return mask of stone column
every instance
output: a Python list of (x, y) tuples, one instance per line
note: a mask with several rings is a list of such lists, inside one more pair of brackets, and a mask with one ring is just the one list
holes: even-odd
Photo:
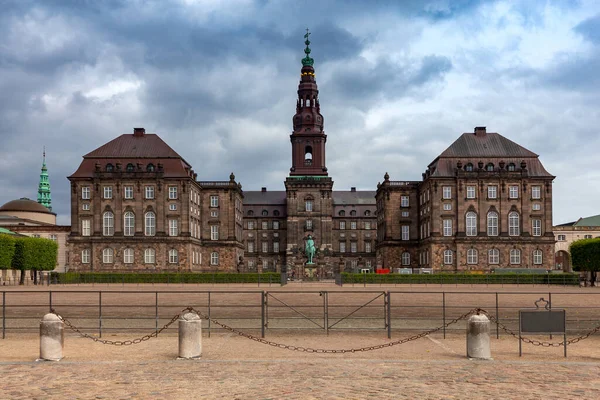
[(202, 351), (202, 333), (201, 328), (202, 320), (198, 314), (191, 312), (186, 312), (179, 320), (179, 359), (192, 359), (201, 357)]
[(40, 323), (40, 356), (39, 360), (48, 361), (58, 361), (63, 358), (64, 338), (64, 322), (55, 314), (49, 313), (45, 315)]
[(467, 325), (467, 357), (475, 359), (491, 359), (490, 340), (490, 322), (487, 316), (482, 314), (483, 315), (472, 315), (469, 319)]

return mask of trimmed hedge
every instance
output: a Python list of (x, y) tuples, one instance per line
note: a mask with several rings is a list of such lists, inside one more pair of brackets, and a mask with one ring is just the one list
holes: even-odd
[(52, 270), (56, 267), (58, 246), (56, 242), (48, 239), (29, 237), (19, 237), (15, 239), (15, 250), (12, 262), (12, 268), (20, 270)]
[(388, 274), (364, 274), (342, 273), (343, 284), (361, 284), (365, 283), (378, 284), (423, 284), (427, 283), (436, 284), (542, 284), (565, 285), (579, 285), (579, 274), (568, 273), (550, 274), (519, 274), (515, 273), (499, 274)]
[(571, 243), (569, 250), (571, 257), (573, 269), (577, 271), (600, 271), (600, 238), (594, 238), (592, 239), (583, 239)]
[(14, 256), (15, 250), (15, 240), (12, 236), (4, 234), (0, 234), (0, 269), (11, 269), (12, 260)]
[(82, 273), (69, 272), (65, 273), (51, 273), (51, 282), (61, 284), (98, 283), (259, 283), (273, 283), (280, 284), (280, 273), (268, 272), (259, 274), (257, 273), (170, 273), (166, 272), (156, 273), (107, 273), (103, 272), (93, 273)]

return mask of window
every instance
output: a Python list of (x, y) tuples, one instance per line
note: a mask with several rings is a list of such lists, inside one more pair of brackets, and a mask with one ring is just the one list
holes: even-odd
[(447, 186), (443, 186), (443, 199), (451, 199), (452, 189), (451, 187)]
[(280, 251), (279, 248), (279, 242), (273, 242), (273, 252), (278, 253)]
[(111, 163), (107, 163), (105, 168), (106, 170), (106, 172), (112, 172), (114, 171), (114, 167)]
[(178, 252), (176, 249), (173, 249), (169, 250), (169, 263), (172, 264), (177, 264), (178, 262)]
[(169, 210), (172, 211), (176, 211), (177, 209), (177, 204), (173, 203), (170, 203), (169, 206)]
[(349, 244), (351, 244), (351, 253), (356, 253), (357, 251), (357, 242), (353, 241)]
[(345, 222), (346, 221), (340, 221), (339, 224), (339, 229), (343, 230), (346, 229)]
[(487, 235), (490, 236), (498, 236), (498, 214), (493, 211), (489, 211), (487, 215)]
[(368, 210), (367, 209), (364, 213), (364, 216), (369, 217), (371, 214), (372, 213)]
[(368, 222), (368, 221), (364, 223), (364, 229), (366, 230), (370, 230), (371, 228), (371, 222)]
[(249, 216), (253, 216), (254, 214), (255, 213), (251, 210), (249, 210), (247, 214)]
[(513, 163), (509, 163), (507, 167), (507, 170), (511, 172), (514, 172), (516, 168), (515, 164)]
[(354, 230), (357, 229), (357, 222), (355, 221), (351, 221), (350, 224), (350, 229)]
[(473, 170), (473, 164), (471, 163), (469, 163), (465, 165), (464, 169), (468, 172), (472, 172)]
[(279, 221), (273, 221), (273, 230), (278, 230), (279, 228)]
[(519, 186), (514, 185), (510, 185), (512, 186), (509, 186), (509, 198), (512, 199), (518, 199), (519, 195)]
[(312, 230), (313, 228), (313, 221), (309, 219), (305, 221), (305, 225), (306, 229)]
[(345, 212), (346, 211), (342, 210), (340, 211), (339, 211), (338, 215), (342, 217), (345, 216)]
[(144, 254), (144, 262), (147, 264), (154, 264), (155, 262), (155, 250), (151, 248), (147, 248), (149, 249), (145, 249)]
[(489, 186), (488, 187), (488, 199), (496, 199), (497, 197), (497, 186), (495, 185), (491, 185)]
[(499, 264), (499, 250), (497, 249), (490, 249), (488, 252), (488, 260), (489, 264)]
[(509, 213), (509, 236), (516, 236), (520, 235), (519, 218), (519, 214), (516, 212), (513, 212)]
[(247, 224), (247, 229), (252, 230), (254, 229), (254, 221), (248, 221)]
[(169, 188), (169, 193), (168, 198), (172, 200), (173, 199), (177, 199), (177, 187), (172, 186), (170, 187)]
[(82, 249), (81, 261), (83, 264), (87, 264), (90, 263), (90, 249), (84, 249), (83, 251)]
[(584, 234), (584, 239), (591, 239), (592, 237), (592, 235), (590, 234), (586, 234), (585, 236)]
[(533, 236), (541, 236), (542, 228), (541, 219), (532, 219), (532, 232)]
[(103, 251), (103, 263), (107, 264), (108, 263), (113, 263), (113, 258), (114, 252), (112, 248), (105, 248)]
[(373, 251), (371, 249), (371, 242), (365, 242), (365, 246), (364, 248), (365, 250), (364, 249), (365, 252), (369, 252)]
[(353, 210), (350, 212), (350, 216), (356, 216), (356, 212), (357, 211)]
[(444, 264), (449, 265), (453, 264), (453, 254), (452, 250), (445, 250), (444, 253)]
[(401, 196), (401, 207), (409, 207), (409, 196)]
[(268, 251), (268, 242), (264, 241), (261, 243), (262, 247), (261, 250), (263, 253), (267, 253)]
[(466, 215), (466, 235), (469, 236), (477, 236), (477, 214), (474, 212), (468, 212)]
[(91, 190), (89, 186), (85, 186), (83, 187), (82, 188), (82, 199), (90, 199), (91, 197)]
[(402, 265), (410, 265), (410, 253), (408, 252), (403, 252), (401, 257), (402, 261)]
[(401, 214), (402, 217), (409, 217), (409, 212), (407, 211), (402, 211)]
[(476, 187), (474, 186), (467, 186), (467, 199), (475, 199), (476, 191)]
[(147, 172), (154, 172), (155, 170), (155, 166), (151, 163), (149, 164), (148, 164), (146, 168)]
[(511, 249), (510, 252), (510, 264), (520, 264), (521, 254), (520, 250), (516, 249)]
[(154, 186), (145, 186), (145, 199), (154, 199)]
[(125, 264), (133, 264), (134, 260), (134, 250), (130, 248), (126, 248), (123, 253), (123, 260)]
[[(219, 196), (215, 195), (211, 195), (210, 198), (210, 207), (219, 207)], [(218, 253), (213, 253), (216, 254), (217, 254), (217, 261), (218, 259)], [(216, 264), (211, 264), (214, 265), (218, 265)]]
[(219, 226), (217, 225), (211, 225), (211, 240), (219, 240)]
[(124, 217), (124, 236), (134, 236), (135, 230), (135, 216), (133, 212), (127, 211), (129, 212), (125, 212)]
[(178, 220), (174, 219), (170, 219), (169, 222), (169, 236), (178, 236)]
[[(211, 210), (210, 213), (210, 217), (213, 218), (218, 218), (219, 212), (218, 210)], [(236, 216), (237, 218), (237, 215)]]
[(106, 236), (113, 236), (114, 234), (114, 216), (112, 212), (108, 211), (103, 214), (103, 235)]
[(541, 204), (537, 202), (532, 204), (532, 210), (537, 211), (541, 210)]
[(103, 198), (106, 199), (112, 199), (112, 186), (104, 186), (103, 189)]
[(443, 236), (452, 236), (453, 232), (452, 231), (452, 220), (450, 219), (444, 219), (443, 222)]
[(495, 171), (494, 170), (494, 164), (492, 163), (488, 163), (486, 166), (486, 171), (491, 172)]
[(407, 225), (403, 225), (401, 229), (402, 231), (401, 235), (402, 240), (408, 240), (410, 239), (409, 234), (409, 228), (411, 228)]
[(81, 221), (82, 225), (81, 224), (82, 232), (82, 236), (90, 236), (91, 234), (91, 221), (88, 219), (84, 219)]
[(133, 186), (124, 186), (124, 198), (127, 199), (133, 199)]
[(542, 259), (542, 251), (540, 250), (534, 250), (533, 253), (533, 264), (537, 265), (541, 265), (543, 260)]
[(248, 263), (248, 268), (252, 270), (254, 267), (254, 260), (249, 260)]
[(249, 253), (253, 253), (254, 251), (254, 242), (252, 241), (248, 241), (247, 244), (248, 251)]
[(268, 221), (262, 221), (261, 225), (261, 229), (264, 230), (268, 230)]
[(339, 249), (340, 253), (344, 253), (346, 250), (346, 243), (344, 242), (340, 242), (339, 245)]
[(452, 210), (452, 206), (451, 203), (444, 203), (443, 206), (443, 210), (446, 211), (450, 211)]
[(468, 249), (467, 252), (467, 264), (469, 264), (473, 265), (478, 263), (478, 253), (476, 249)]
[(90, 209), (90, 203), (83, 203), (82, 206), (82, 210), (87, 211), (91, 210)]
[(145, 235), (148, 236), (154, 236), (156, 233), (155, 216), (154, 212), (147, 212), (145, 215)]
[(126, 172), (133, 172), (134, 170), (134, 165), (132, 163), (128, 163), (126, 167)]
[(268, 212), (267, 210), (263, 210), (261, 214), (263, 216), (268, 216)]
[(566, 236), (567, 235), (562, 234), (558, 235), (558, 241), (566, 241)]
[(278, 217), (280, 214), (281, 213), (277, 210), (274, 210), (273, 213), (274, 216)]
[(532, 189), (532, 199), (541, 199), (541, 187), (539, 186), (532, 186), (531, 191)]
[(313, 204), (312, 200), (306, 200), (305, 203), (305, 211), (310, 212), (314, 211), (313, 210)]

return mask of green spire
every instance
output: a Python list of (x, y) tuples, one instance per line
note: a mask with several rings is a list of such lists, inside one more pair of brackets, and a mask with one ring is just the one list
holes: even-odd
[(309, 56), (311, 51), (309, 47), (310, 43), (309, 37), (311, 33), (310, 33), (308, 27), (306, 30), (307, 33), (304, 35), (306, 48), (304, 50), (306, 57), (302, 59), (302, 65), (305, 66), (313, 66), (314, 60)]
[(37, 202), (43, 205), (49, 209), (49, 211), (52, 211), (51, 202), (51, 196), (50, 187), (47, 169), (45, 159), (45, 148), (44, 146), (43, 157), (43, 164), (41, 169), (40, 180), (38, 188), (38, 193)]

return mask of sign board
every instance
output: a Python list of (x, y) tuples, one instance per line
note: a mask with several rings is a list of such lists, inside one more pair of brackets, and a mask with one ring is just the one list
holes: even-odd
[[(532, 310), (519, 310), (519, 355), (522, 356), (522, 337), (521, 333), (544, 334), (562, 334), (564, 339), (563, 343), (564, 347), (564, 356), (567, 357), (566, 322), (566, 311), (563, 309), (550, 309), (550, 303), (543, 298), (535, 302), (536, 309)], [(537, 303), (543, 303), (545, 308), (541, 309)]]

